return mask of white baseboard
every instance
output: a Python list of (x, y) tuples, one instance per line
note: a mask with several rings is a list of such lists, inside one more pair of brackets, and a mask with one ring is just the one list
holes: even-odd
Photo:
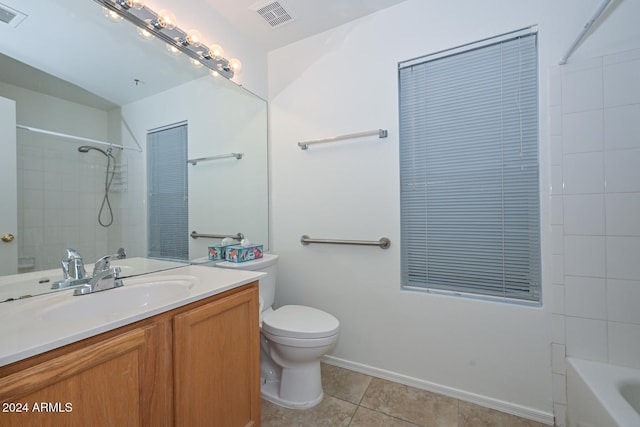
[(364, 374), (391, 381), (454, 398), (479, 405), (488, 408), (500, 411), (545, 424), (554, 426), (554, 417), (553, 413), (545, 412), (504, 401), (480, 395), (422, 380), (385, 370), (354, 362), (332, 356), (324, 356), (322, 361), (328, 364), (347, 369)]

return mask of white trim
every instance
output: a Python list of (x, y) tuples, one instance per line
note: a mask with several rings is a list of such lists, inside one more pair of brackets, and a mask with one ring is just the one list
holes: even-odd
[(354, 362), (332, 356), (327, 355), (321, 360), (327, 364), (347, 369), (364, 374), (447, 396), (520, 417), (553, 426), (554, 424), (554, 414), (477, 394), (449, 387), (439, 384), (422, 380), (393, 372)]
[(593, 24), (598, 20), (605, 10), (611, 1), (612, 0), (603, 0), (598, 6), (594, 12), (592, 16), (587, 22), (575, 40), (567, 50), (565, 54), (561, 58), (559, 61), (559, 65), (565, 65), (572, 54), (578, 46), (583, 40), (586, 37), (587, 33)]
[(449, 56), (459, 53), (495, 44), (520, 37), (522, 37), (533, 34), (537, 34), (538, 30), (537, 25), (536, 25), (492, 37), (457, 46), (415, 58), (399, 62), (398, 67), (399, 70), (413, 66), (413, 65), (425, 63), (442, 57)]
[(161, 126), (156, 128), (150, 129), (146, 133), (149, 134), (163, 131), (186, 125), (188, 124), (188, 120), (184, 120), (175, 123)]

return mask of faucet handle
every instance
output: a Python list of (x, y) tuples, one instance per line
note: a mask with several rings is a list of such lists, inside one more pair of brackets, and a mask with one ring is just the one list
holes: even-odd
[(99, 273), (107, 270), (110, 268), (111, 258), (112, 260), (112, 255), (106, 255), (98, 259), (94, 265), (92, 276), (96, 277), (95, 276)]
[(65, 279), (70, 279), (74, 280), (86, 278), (86, 272), (84, 267), (83, 260), (79, 253), (75, 249), (71, 248), (67, 248), (67, 259), (62, 261), (61, 263), (63, 271), (63, 275)]
[(125, 249), (122, 247), (120, 247), (115, 255), (116, 255), (118, 259), (125, 259), (127, 256)]
[(72, 248), (68, 248), (66, 249), (67, 253), (67, 261), (70, 261), (76, 259), (82, 259), (82, 257), (79, 253), (79, 252)]

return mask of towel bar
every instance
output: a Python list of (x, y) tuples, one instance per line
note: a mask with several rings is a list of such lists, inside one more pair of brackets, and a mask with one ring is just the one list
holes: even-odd
[(383, 249), (386, 249), (390, 247), (390, 240), (385, 237), (381, 238), (377, 241), (353, 240), (329, 239), (315, 239), (311, 238), (307, 235), (303, 235), (300, 239), (301, 244), (306, 245), (311, 243), (332, 244), (354, 245), (377, 246)]
[(194, 239), (201, 238), (216, 238), (220, 239), (227, 238), (231, 238), (240, 241), (245, 238), (244, 237), (243, 233), (238, 233), (235, 235), (210, 234), (202, 234), (195, 231), (191, 231), (190, 237)]
[(313, 144), (331, 142), (346, 139), (356, 138), (376, 135), (380, 138), (387, 138), (388, 134), (387, 130), (381, 129), (376, 130), (346, 135), (330, 137), (302, 142), (298, 142), (298, 146), (303, 150), (307, 150), (309, 146)]

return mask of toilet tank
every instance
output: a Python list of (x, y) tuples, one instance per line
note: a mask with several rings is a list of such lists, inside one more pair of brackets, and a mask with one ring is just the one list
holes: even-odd
[(275, 296), (277, 269), (278, 255), (270, 254), (264, 254), (262, 258), (254, 260), (239, 263), (229, 262), (227, 261), (216, 264), (215, 267), (222, 268), (229, 268), (243, 270), (265, 272), (267, 275), (259, 279), (259, 293), (264, 302), (263, 311), (272, 306), (274, 302)]

